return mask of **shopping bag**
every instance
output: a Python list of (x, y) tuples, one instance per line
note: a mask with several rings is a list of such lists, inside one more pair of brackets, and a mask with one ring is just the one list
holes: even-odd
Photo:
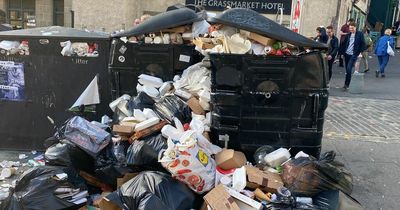
[(215, 181), (215, 171), (216, 165), (215, 161), (211, 156), (210, 151), (213, 151), (209, 145), (206, 146), (201, 138), (198, 138), (198, 134), (194, 131), (186, 131), (179, 141), (168, 139), (168, 148), (160, 153), (160, 161), (164, 168), (170, 172), (172, 176), (189, 186), (193, 191), (200, 194), (209, 191), (214, 187)]
[(394, 51), (390, 45), (390, 43), (388, 40), (387, 45), (388, 45), (387, 50), (388, 55), (393, 56), (395, 55)]

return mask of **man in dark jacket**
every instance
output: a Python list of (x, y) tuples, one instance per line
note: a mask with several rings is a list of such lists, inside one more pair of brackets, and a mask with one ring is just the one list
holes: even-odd
[(339, 41), (338, 39), (334, 34), (332, 25), (327, 27), (328, 43), (328, 50), (327, 55), (329, 71), (329, 80), (331, 79), (332, 75), (332, 67), (339, 50)]
[(364, 38), (363, 33), (359, 31), (357, 31), (357, 27), (355, 23), (350, 23), (349, 26), (350, 33), (346, 35), (344, 42), (344, 46), (342, 49), (342, 54), (344, 54), (345, 58), (346, 75), (345, 84), (343, 88), (346, 92), (350, 84), (352, 75), (352, 70), (361, 52), (363, 52), (366, 48), (366, 46)]
[[(340, 33), (339, 31), (340, 39), (340, 47), (343, 47), (343, 45), (346, 35), (347, 35), (351, 32), (349, 32), (349, 27), (350, 23), (354, 23), (356, 21), (352, 18), (348, 20), (341, 28)], [(344, 67), (343, 64), (343, 60), (342, 56), (345, 56), (339, 52), (339, 65), (340, 67)]]

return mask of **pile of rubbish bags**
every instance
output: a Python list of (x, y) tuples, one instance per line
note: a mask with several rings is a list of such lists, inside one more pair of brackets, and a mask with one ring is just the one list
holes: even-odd
[(139, 75), (137, 80), (136, 95), (123, 95), (109, 104), (114, 114), (112, 117), (104, 116), (100, 121), (90, 121), (80, 116), (74, 116), (58, 129), (54, 142), (48, 146), (45, 154), (46, 166), (39, 166), (28, 171), (19, 178), (9, 196), (2, 204), (7, 209), (76, 209), (126, 210), (165, 209), (209, 209), (213, 210), (244, 209), (339, 209), (339, 202), (345, 202), (354, 209), (362, 209), (361, 205), (350, 197), (352, 190), (352, 176), (335, 158), (335, 152), (324, 153), (321, 157), (316, 157), (300, 152), (294, 156), (285, 147), (274, 150), (267, 148), (260, 148), (254, 155), (254, 160), (250, 160), (242, 152), (216, 146), (210, 138), (211, 116), (211, 65), (207, 58), (207, 53), (223, 53), (269, 55), (290, 55), (296, 53), (297, 48), (291, 45), (234, 27), (217, 24), (211, 24), (204, 20), (199, 20), (190, 25), (186, 24), (174, 28), (162, 29), (129, 37), (126, 41), (159, 44), (179, 44), (188, 43), (196, 45), (196, 49), (205, 55), (204, 60), (187, 68), (181, 75), (176, 75), (172, 81), (164, 81), (160, 78), (145, 74)]

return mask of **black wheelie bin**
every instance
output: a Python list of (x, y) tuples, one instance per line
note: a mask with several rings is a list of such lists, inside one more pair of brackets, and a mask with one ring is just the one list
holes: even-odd
[[(58, 126), (73, 114), (65, 111), (70, 108), (97, 74), (101, 102), (107, 102), (111, 100), (110, 88), (107, 68), (110, 45), (110, 35), (99, 32), (91, 32), (65, 27), (54, 26), (48, 27), (0, 32), (0, 114), (1, 118), (0, 125), (0, 149), (8, 149), (37, 150), (43, 149), (43, 141), (54, 134), (53, 126), (46, 117), (51, 117)], [(96, 106), (96, 113), (93, 117), (98, 121), (105, 113), (110, 112), (107, 103), (102, 103)], [(62, 47), (61, 43), (65, 44), (66, 48)]]
[(226, 25), (252, 32), (302, 48), (309, 49), (296, 55), (286, 56), (269, 56), (222, 54), (209, 54), (212, 65), (212, 131), (213, 139), (217, 139), (220, 146), (224, 146), (228, 139), (228, 147), (243, 151), (250, 157), (261, 146), (268, 145), (275, 149), (282, 147), (291, 148), (291, 154), (301, 151), (319, 157), (323, 133), (324, 113), (327, 107), (329, 93), (328, 89), (327, 68), (324, 55), (321, 51), (327, 48), (327, 46), (308, 39), (272, 21), (256, 12), (246, 9), (229, 9), (208, 21), (212, 23)]
[(188, 67), (201, 60), (201, 55), (196, 51), (193, 44), (148, 44), (141, 42), (131, 42), (120, 38), (127, 37), (140, 36), (152, 33), (158, 33), (163, 30), (180, 26), (190, 25), (195, 22), (204, 20), (203, 13), (197, 13), (193, 10), (184, 7), (172, 10), (159, 14), (136, 26), (130, 30), (116, 34), (113, 37), (109, 62), (109, 72), (111, 79), (111, 86), (113, 99), (117, 98), (123, 94), (136, 95), (136, 91), (137, 79), (140, 74), (146, 74), (160, 78), (164, 81), (172, 81), (174, 75), (182, 73)]

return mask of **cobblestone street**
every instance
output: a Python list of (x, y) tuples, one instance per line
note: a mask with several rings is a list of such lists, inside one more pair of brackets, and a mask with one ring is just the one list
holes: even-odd
[(400, 123), (399, 119), (400, 111), (399, 101), (393, 100), (382, 100), (359, 98), (337, 97), (331, 97), (329, 103), (329, 107), (326, 112), (325, 131), (325, 137), (341, 137), (346, 140), (354, 138), (361, 139), (359, 140), (389, 142), (400, 141)]
[(330, 90), (329, 106), (325, 114), (323, 151), (327, 151), (332, 150), (336, 151), (338, 160), (343, 162), (353, 175), (354, 187), (352, 196), (362, 203), (366, 210), (372, 210), (378, 209), (387, 210), (396, 210), (400, 209), (400, 158), (399, 154), (400, 150), (400, 69), (397, 67), (400, 65), (399, 52), (397, 52), (397, 57), (391, 59), (387, 69), (388, 77), (384, 79), (380, 78), (375, 78), (374, 72), (377, 66), (376, 57), (372, 56), (370, 60), (370, 65), (371, 71), (365, 74), (365, 85), (363, 94), (352, 94), (341, 90), (344, 79), (344, 68), (335, 67)]

